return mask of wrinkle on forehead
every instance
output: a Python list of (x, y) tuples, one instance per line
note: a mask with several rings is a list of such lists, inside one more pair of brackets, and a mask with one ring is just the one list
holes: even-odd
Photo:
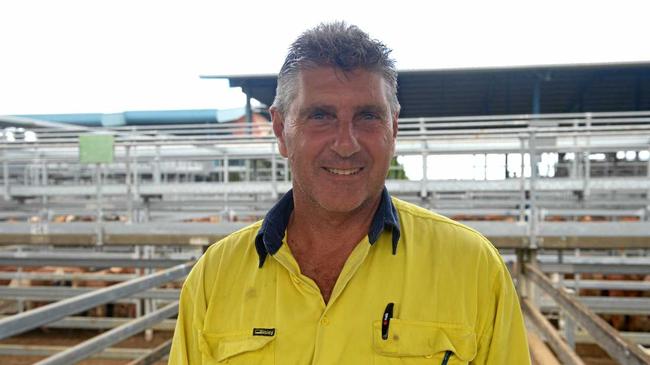
[[(351, 97), (366, 95), (366, 100), (361, 99), (360, 104), (367, 105), (381, 106), (382, 114), (392, 121), (392, 106), (390, 102), (390, 88), (382, 74), (362, 68), (357, 68), (350, 70), (345, 70), (330, 66), (316, 65), (312, 67), (304, 67), (297, 73), (294, 98), (285, 114), (288, 120), (299, 117), (305, 108), (312, 107), (329, 106), (338, 104), (337, 95), (348, 91), (352, 91)], [(355, 82), (355, 77), (365, 78), (365, 84), (347, 85), (351, 82)], [(305, 100), (317, 94), (319, 99)], [(334, 99), (327, 100), (328, 96)]]

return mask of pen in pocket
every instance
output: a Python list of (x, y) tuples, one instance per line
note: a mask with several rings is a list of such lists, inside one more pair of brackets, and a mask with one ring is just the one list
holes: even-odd
[(381, 327), (382, 335), (382, 340), (387, 340), (388, 338), (388, 333), (391, 317), (392, 319), (393, 313), (394, 303), (390, 302), (392, 303), (388, 303), (382, 316), (382, 323)]
[(447, 350), (444, 355), (443, 360), (441, 364), (442, 365), (447, 365), (448, 361), (452, 354), (452, 351)]

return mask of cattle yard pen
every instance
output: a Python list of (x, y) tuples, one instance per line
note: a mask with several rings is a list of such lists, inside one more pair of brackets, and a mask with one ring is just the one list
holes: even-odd
[[(68, 348), (42, 345), (29, 346), (0, 343), (0, 356), (41, 356), (40, 364), (71, 364), (91, 356), (144, 364), (165, 358), (170, 342), (135, 350), (111, 347), (123, 339), (144, 331), (148, 339), (154, 331), (172, 331), (181, 281), (208, 245), (261, 217), (291, 185), (291, 174), (285, 159), (280, 157), (270, 126), (186, 125), (103, 128), (88, 128), (62, 124), (57, 127), (30, 127), (38, 139), (0, 143), (0, 194), (0, 282), (0, 340), (37, 328), (108, 331)], [(514, 277), (531, 332), (544, 341), (531, 340), (531, 354), (541, 364), (545, 355), (567, 364), (590, 363), (575, 350), (581, 344), (597, 344), (615, 364), (650, 364), (650, 157), (650, 112), (401, 119), (395, 155), (418, 161), (422, 180), (405, 180), (398, 164), (392, 165), (386, 185), (391, 194), (460, 221), (480, 231), (499, 248)], [(434, 160), (446, 155), (484, 156), (481, 176), (462, 180), (433, 179)], [(114, 142), (112, 163), (80, 164), (79, 134), (110, 134)], [(501, 161), (503, 176), (488, 178), (488, 159)], [(18, 123), (38, 125), (38, 121), (13, 118)], [(634, 151), (634, 158), (620, 158), (620, 152)]]

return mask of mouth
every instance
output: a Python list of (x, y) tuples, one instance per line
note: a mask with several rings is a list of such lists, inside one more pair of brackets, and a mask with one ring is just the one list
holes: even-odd
[(359, 173), (364, 169), (362, 168), (342, 169), (324, 167), (323, 169), (334, 175), (346, 176), (355, 175)]

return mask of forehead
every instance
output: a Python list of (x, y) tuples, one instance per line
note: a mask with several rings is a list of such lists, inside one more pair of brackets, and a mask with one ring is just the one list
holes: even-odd
[(297, 92), (293, 104), (300, 108), (312, 105), (329, 105), (337, 108), (354, 107), (361, 105), (372, 105), (388, 109), (387, 90), (387, 83), (379, 73), (360, 69), (345, 71), (331, 67), (314, 67), (299, 71), (297, 79)]

